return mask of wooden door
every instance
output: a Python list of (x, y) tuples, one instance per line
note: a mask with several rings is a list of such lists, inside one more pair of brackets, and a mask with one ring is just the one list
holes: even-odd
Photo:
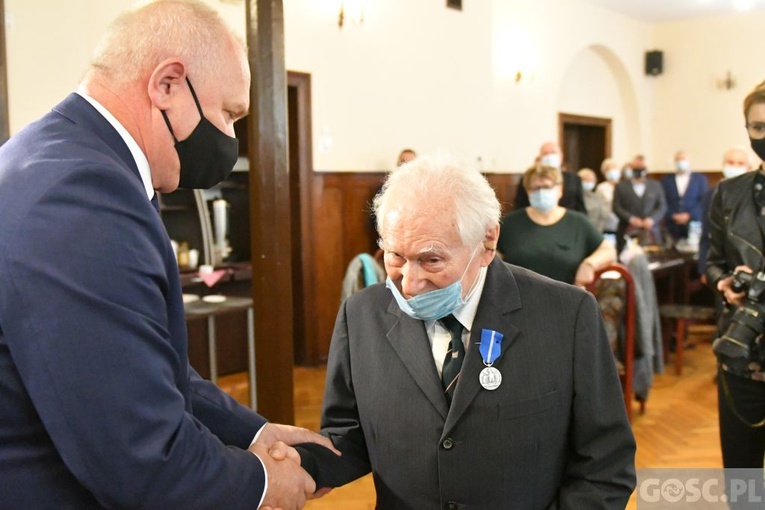
[(592, 168), (599, 176), (599, 169), (602, 161), (611, 155), (611, 119), (559, 113), (559, 135), (560, 145), (563, 152), (567, 170), (575, 172), (582, 168)]

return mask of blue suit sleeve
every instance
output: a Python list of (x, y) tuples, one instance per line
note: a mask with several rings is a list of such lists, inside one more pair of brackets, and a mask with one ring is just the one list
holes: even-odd
[[(158, 217), (132, 175), (120, 168), (81, 163), (79, 168), (65, 172), (34, 198), (23, 211), (16, 212), (14, 242), (7, 244), (0, 260), (5, 288), (0, 306), (4, 319), (2, 332), (23, 383), (45, 428), (65, 464), (80, 483), (106, 507), (197, 508), (256, 508), (266, 484), (262, 463), (248, 451), (226, 444), (211, 431), (215, 417), (224, 415), (218, 398), (208, 398), (218, 410), (214, 412), (198, 402), (214, 393), (195, 379), (189, 382), (186, 350), (171, 333), (168, 301), (172, 299), (165, 264), (168, 242)], [(195, 417), (183, 393), (196, 389), (195, 404), (202, 418)], [(245, 443), (236, 437), (223, 437), (242, 448)], [(257, 420), (239, 415), (253, 427)]]

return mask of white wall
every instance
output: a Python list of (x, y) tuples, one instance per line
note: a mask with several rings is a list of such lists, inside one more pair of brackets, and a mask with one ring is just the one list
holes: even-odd
[[(312, 74), (314, 169), (321, 171), (376, 171), (390, 168), (400, 148), (411, 146), (421, 152), (448, 150), (489, 170), (519, 172), (527, 166), (542, 141), (556, 137), (558, 111), (614, 118), (614, 156), (625, 161), (637, 151), (652, 155), (654, 144), (664, 154), (672, 128), (663, 129), (659, 124), (679, 122), (664, 111), (674, 94), (673, 61), (686, 51), (694, 58), (696, 50), (677, 44), (665, 26), (653, 27), (580, 0), (487, 0), (466, 2), (463, 12), (446, 9), (444, 0), (368, 0), (365, 24), (338, 29), (339, 0), (285, 0), (286, 68)], [(8, 44), (11, 132), (15, 132), (45, 112), (76, 87), (87, 65), (90, 52), (109, 21), (132, 2), (128, 0), (5, 0), (9, 21)], [(667, 74), (657, 79), (643, 75), (643, 53), (656, 46), (666, 50)], [(240, 31), (244, 28), (243, 4), (208, 0)], [(719, 133), (709, 131), (688, 142), (710, 150)], [(519, 66), (535, 74), (532, 81), (516, 84), (512, 75)], [(741, 44), (739, 33), (731, 28), (724, 45)], [(755, 34), (756, 22), (740, 33)]]
[[(22, 128), (48, 111), (76, 88), (87, 69), (92, 52), (109, 23), (121, 12), (136, 4), (135, 0), (5, 0), (10, 125), (11, 133), (16, 133)], [(244, 35), (244, 10), (242, 5), (225, 4), (215, 0), (206, 0), (208, 4), (215, 6), (240, 35)]]
[[(319, 2), (315, 0), (291, 0), (285, 4), (287, 68), (312, 73), (313, 87), (314, 163), (316, 170), (377, 170), (390, 168), (400, 148), (411, 146), (422, 153), (444, 148), (475, 164), (479, 157), (485, 170), (522, 172), (544, 140), (557, 137), (558, 96), (566, 97), (566, 108), (579, 113), (604, 116), (625, 115), (624, 98), (640, 99), (631, 139), (617, 122), (618, 151), (625, 150), (624, 159), (650, 144), (647, 127), (643, 127), (651, 102), (649, 86), (642, 75), (642, 54), (651, 46), (649, 26), (579, 0), (497, 0), (465, 3), (462, 13), (445, 8), (443, 0), (369, 0), (365, 24), (337, 29), (338, 2)], [(588, 84), (564, 81), (564, 73), (581, 52), (594, 45), (606, 47), (617, 64), (607, 63), (602, 78), (618, 88), (625, 86), (629, 90), (598, 99), (596, 109), (587, 95), (569, 91), (589, 88)], [(518, 66), (533, 71), (534, 80), (516, 84), (513, 78)], [(619, 67), (626, 83), (610, 74)]]
[[(654, 152), (653, 168), (668, 168), (674, 150), (681, 148), (689, 151), (694, 167), (701, 169), (720, 169), (723, 151), (734, 144), (750, 145), (745, 129), (742, 108), (743, 99), (751, 89), (765, 78), (760, 40), (761, 27), (765, 24), (765, 12), (753, 12), (744, 14), (660, 24), (654, 28), (655, 47), (664, 51), (664, 73), (655, 78), (655, 108), (652, 129)], [(724, 77), (729, 70), (738, 82), (732, 90), (717, 89), (717, 79)]]

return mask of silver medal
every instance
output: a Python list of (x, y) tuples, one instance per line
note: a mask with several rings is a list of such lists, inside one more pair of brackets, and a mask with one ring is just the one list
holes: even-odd
[(487, 366), (480, 372), (479, 377), (479, 381), (481, 385), (484, 389), (490, 390), (494, 390), (499, 387), (502, 381), (502, 376), (499, 370), (490, 366)]

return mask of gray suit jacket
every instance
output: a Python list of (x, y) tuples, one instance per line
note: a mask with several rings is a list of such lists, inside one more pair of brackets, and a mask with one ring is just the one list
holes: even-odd
[[(402, 313), (384, 285), (371, 286), (348, 299), (339, 311), (330, 351), (321, 429), (345, 455), (312, 456), (305, 450), (301, 451), (307, 463), (318, 464), (319, 486), (337, 486), (373, 471), (379, 509), (463, 509), (624, 508), (635, 483), (634, 460), (635, 444), (625, 412), (614, 364), (595, 299), (584, 291), (494, 259), (490, 266), (471, 334), (470, 344), (450, 409), (447, 405), (423, 323)], [(504, 333), (501, 355), (494, 365), (504, 377), (501, 386), (493, 392), (480, 387), (479, 374), (484, 367), (477, 345), (483, 328)]]
[(629, 224), (630, 217), (635, 216), (641, 218), (651, 217), (654, 222), (653, 234), (655, 242), (661, 243), (660, 225), (667, 209), (666, 199), (660, 183), (650, 178), (645, 178), (646, 188), (641, 198), (637, 196), (630, 180), (623, 180), (616, 185), (614, 192), (613, 205), (613, 211), (619, 219), (619, 225), (617, 231), (617, 238), (620, 250), (624, 234)]

